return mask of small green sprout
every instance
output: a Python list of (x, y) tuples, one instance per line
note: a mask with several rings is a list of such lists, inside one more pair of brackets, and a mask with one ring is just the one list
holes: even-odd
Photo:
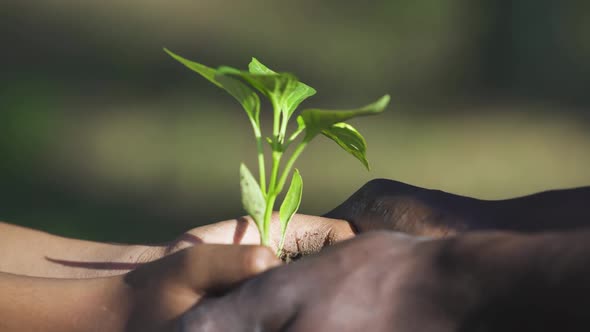
[[(300, 103), (317, 93), (314, 89), (298, 80), (294, 75), (287, 73), (276, 73), (253, 57), (247, 71), (225, 66), (214, 69), (184, 58), (164, 49), (173, 58), (219, 87), (225, 90), (238, 101), (246, 112), (253, 129), (257, 147), (259, 180), (257, 181), (244, 163), (240, 167), (240, 182), (243, 208), (254, 220), (258, 228), (262, 245), (270, 245), (270, 226), (272, 214), (277, 198), (281, 193), (297, 159), (310, 141), (320, 133), (331, 139), (356, 158), (369, 170), (369, 166), (366, 156), (366, 142), (362, 135), (352, 126), (343, 122), (356, 117), (378, 114), (384, 110), (391, 98), (387, 94), (372, 104), (356, 109), (335, 111), (316, 109), (306, 109), (297, 116), (297, 129), (289, 135), (287, 131), (288, 124)], [(280, 254), (284, 243), (287, 225), (297, 211), (301, 201), (303, 183), (299, 171), (295, 169), (288, 189), (279, 210), (279, 216), (281, 228), (281, 237), (277, 253)], [(263, 137), (260, 122), (260, 99), (256, 90), (271, 102), (273, 110), (272, 137)], [(264, 150), (264, 141), (270, 143), (272, 164), (268, 183), (266, 177)], [(296, 146), (281, 171), (281, 161), (289, 147), (296, 142)], [(296, 139), (303, 133), (302, 138)]]

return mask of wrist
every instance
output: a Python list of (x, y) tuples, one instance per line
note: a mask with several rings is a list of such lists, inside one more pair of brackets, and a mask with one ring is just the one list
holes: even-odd
[(4, 273), (0, 273), (0, 288), (2, 295), (0, 299), (0, 318), (2, 331), (45, 331), (49, 332), (58, 331), (63, 332), (90, 331), (125, 331), (127, 318), (132, 307), (130, 293), (120, 277), (88, 279), (64, 279), (29, 277)]
[(124, 332), (128, 331), (128, 325), (133, 312), (138, 302), (136, 292), (129, 286), (125, 280), (125, 275), (120, 275), (108, 277), (85, 280), (81, 280), (81, 282), (89, 281), (88, 285), (84, 287), (85, 291), (90, 294), (90, 300), (85, 305), (76, 307), (79, 311), (78, 320), (83, 319), (86, 326), (79, 331), (103, 331)]

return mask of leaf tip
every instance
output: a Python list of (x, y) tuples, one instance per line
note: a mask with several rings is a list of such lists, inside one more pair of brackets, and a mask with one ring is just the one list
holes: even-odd
[(165, 47), (163, 47), (163, 51), (169, 55), (170, 56), (174, 58), (176, 57), (176, 54), (175, 54), (167, 48)]
[(251, 60), (248, 65), (249, 72), (254, 74), (255, 73), (259, 72), (260, 68), (259, 68), (261, 63), (260, 62), (256, 57), (251, 57)]
[(383, 108), (385, 108), (389, 103), (391, 98), (389, 94), (385, 94), (385, 95), (381, 97), (378, 101), (379, 106)]
[(243, 179), (249, 171), (245, 163), (241, 162), (240, 165), (239, 171), (240, 177), (240, 179)]

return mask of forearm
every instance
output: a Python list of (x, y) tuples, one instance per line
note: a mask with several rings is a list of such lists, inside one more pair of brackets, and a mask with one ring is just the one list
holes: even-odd
[(14, 274), (41, 277), (64, 278), (84, 278), (122, 274), (136, 267), (138, 263), (150, 261), (161, 257), (164, 252), (164, 246), (150, 246), (102, 243), (66, 238), (22, 227), (0, 222), (0, 252), (2, 256), (0, 260), (0, 271)]
[[(149, 262), (196, 244), (203, 243), (240, 244), (260, 244), (260, 238), (255, 223), (248, 217), (224, 221), (192, 229), (169, 242), (158, 245), (139, 245), (109, 244), (65, 238), (0, 222), (0, 271), (22, 275), (57, 278), (85, 278), (109, 276), (123, 274), (137, 267), (143, 263)], [(319, 217), (297, 214), (291, 221), (288, 230), (288, 238), (283, 249), (289, 252), (315, 252), (324, 244), (338, 241), (353, 235), (349, 224), (341, 220), (331, 220)], [(277, 215), (271, 229), (275, 239), (279, 238), (280, 226)]]
[(590, 226), (590, 209), (588, 205), (590, 201), (590, 187), (583, 187), (572, 189), (556, 190), (543, 192), (532, 195), (511, 199), (489, 202), (493, 207), (490, 214), (494, 216), (494, 224), (496, 229), (510, 230), (528, 232), (552, 231), (557, 230), (566, 230)]
[(255, 244), (259, 243), (259, 238), (255, 227), (250, 220), (244, 219), (225, 221), (192, 229), (171, 241), (157, 245), (134, 245), (96, 242), (66, 238), (6, 223), (0, 222), (0, 272), (36, 277), (55, 278), (88, 278), (103, 277), (123, 274), (132, 270), (143, 264), (173, 253), (177, 251), (202, 242), (217, 243), (235, 243)]
[[(590, 288), (587, 283), (590, 278), (590, 231), (574, 233), (555, 233), (539, 235), (491, 234), (476, 234), (460, 236), (453, 239), (435, 241), (430, 245), (436, 252), (435, 264), (443, 279), (448, 281), (465, 302), (464, 314), (465, 330), (477, 330), (482, 327), (502, 331), (525, 330), (547, 331), (552, 330), (567, 330), (566, 326), (588, 326), (590, 319), (587, 311), (590, 306)], [(448, 292), (440, 299), (443, 305), (458, 299)]]
[(115, 277), (91, 279), (52, 279), (21, 276), (4, 273), (0, 273), (0, 330), (4, 332), (37, 331), (51, 332), (98, 331), (125, 331), (125, 327), (132, 305), (130, 291), (123, 281), (122, 277)]

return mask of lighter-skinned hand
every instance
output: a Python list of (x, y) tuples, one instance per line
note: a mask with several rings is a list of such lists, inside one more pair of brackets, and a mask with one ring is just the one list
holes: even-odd
[[(276, 256), (277, 245), (280, 239), (280, 225), (275, 214), (271, 228), (272, 248), (257, 245), (260, 239), (256, 226), (249, 217), (230, 220), (192, 229), (174, 241), (158, 249), (167, 251), (167, 256), (144, 265), (122, 277), (124, 282), (129, 288), (134, 302), (129, 321), (129, 331), (139, 331), (166, 330), (169, 322), (199, 302), (204, 295), (222, 292), (259, 273), (282, 263)], [(350, 225), (344, 221), (305, 215), (296, 215), (289, 225), (283, 254), (287, 256), (297, 256), (318, 252), (325, 246), (354, 236)]]

